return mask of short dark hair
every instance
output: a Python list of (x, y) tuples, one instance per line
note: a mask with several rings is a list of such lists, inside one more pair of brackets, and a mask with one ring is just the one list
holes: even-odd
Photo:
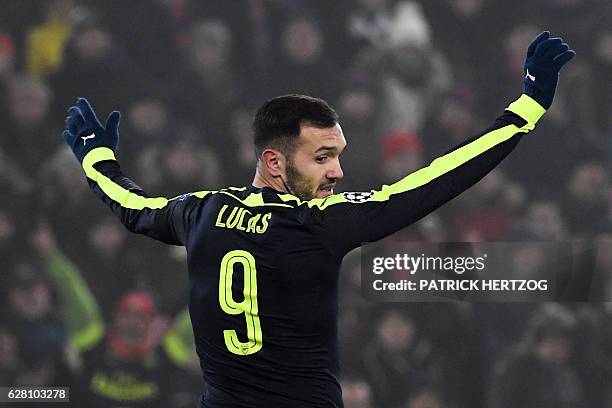
[(288, 155), (292, 154), (293, 142), (299, 137), (301, 124), (308, 124), (317, 127), (326, 128), (335, 126), (338, 122), (339, 116), (324, 100), (306, 95), (291, 94), (277, 97), (267, 101), (257, 110), (252, 126), (254, 134), (255, 153), (258, 159), (265, 148), (271, 147), (279, 149), (284, 154)]

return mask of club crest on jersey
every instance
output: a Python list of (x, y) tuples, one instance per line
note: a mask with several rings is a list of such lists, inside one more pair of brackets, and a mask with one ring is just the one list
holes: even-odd
[(345, 192), (341, 194), (345, 197), (344, 198), (349, 202), (356, 203), (361, 203), (366, 201), (373, 196), (373, 192)]

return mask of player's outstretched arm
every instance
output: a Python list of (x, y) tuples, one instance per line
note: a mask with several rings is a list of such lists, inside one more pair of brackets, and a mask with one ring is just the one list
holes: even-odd
[(375, 241), (393, 233), (415, 222), (466, 190), (480, 180), (501, 162), (516, 146), (524, 134), (534, 129), (536, 124), (550, 106), (554, 97), (560, 69), (576, 55), (561, 38), (550, 38), (549, 32), (543, 32), (529, 45), (525, 65), (524, 91), (520, 98), (508, 106), (504, 112), (489, 128), (467, 140), (434, 160), (427, 166), (405, 177), (392, 185), (385, 185), (379, 190), (363, 193), (347, 193), (310, 201), (310, 207), (317, 207), (325, 213), (320, 233), (328, 238), (331, 246), (339, 246), (340, 254), (357, 246), (361, 243)]
[(103, 202), (107, 204), (128, 230), (132, 232), (141, 233), (169, 244), (184, 245), (194, 212), (201, 198), (205, 197), (208, 193), (203, 191), (184, 195), (171, 199), (160, 197), (150, 197), (135, 183), (123, 174), (115, 157), (119, 136), (120, 113), (116, 110), (110, 114), (104, 127), (100, 122), (88, 101), (84, 98), (78, 98), (75, 105), (69, 108), (63, 137), (84, 169), (90, 187)]

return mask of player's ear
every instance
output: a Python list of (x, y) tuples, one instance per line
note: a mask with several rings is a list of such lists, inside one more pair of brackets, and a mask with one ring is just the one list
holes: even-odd
[(261, 157), (261, 161), (262, 165), (269, 174), (274, 177), (284, 175), (285, 171), (285, 157), (278, 150), (274, 149), (265, 149), (262, 153)]

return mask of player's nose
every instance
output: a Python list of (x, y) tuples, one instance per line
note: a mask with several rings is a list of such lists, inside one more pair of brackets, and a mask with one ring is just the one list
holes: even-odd
[(340, 164), (339, 161), (336, 161), (333, 166), (328, 172), (326, 176), (330, 179), (336, 180), (339, 179), (343, 178), (344, 174)]

